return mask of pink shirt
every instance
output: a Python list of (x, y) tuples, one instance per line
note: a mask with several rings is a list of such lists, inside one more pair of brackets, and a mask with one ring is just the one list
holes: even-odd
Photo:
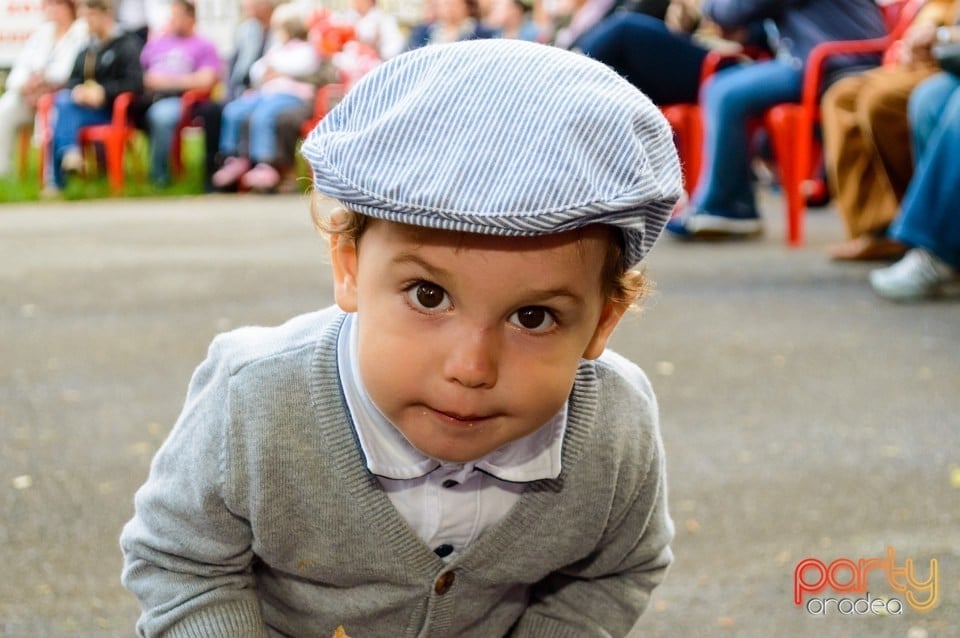
[(213, 69), (218, 75), (224, 65), (213, 42), (199, 35), (194, 35), (184, 38), (166, 34), (149, 40), (143, 48), (140, 58), (144, 71), (170, 76), (182, 76), (204, 69)]

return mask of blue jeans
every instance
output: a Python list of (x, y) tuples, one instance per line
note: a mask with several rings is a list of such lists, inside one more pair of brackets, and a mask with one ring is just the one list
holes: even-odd
[(703, 167), (699, 184), (691, 199), (693, 205), (710, 213), (732, 217), (758, 217), (757, 209), (751, 182), (750, 155), (750, 142), (747, 129), (748, 121), (778, 103), (800, 101), (803, 71), (779, 59), (736, 66), (718, 72), (704, 90), (702, 105), (705, 129), (704, 134)]
[(294, 95), (281, 93), (269, 94), (256, 92), (246, 94), (226, 104), (223, 110), (219, 151), (226, 156), (240, 155), (240, 147), (242, 127), (245, 122), (249, 124), (248, 140), (249, 148), (247, 153), (253, 162), (273, 162), (277, 159), (276, 142), (276, 121), (279, 114), (291, 108), (302, 105), (303, 101)]
[(647, 15), (622, 11), (606, 19), (584, 36), (579, 45), (583, 53), (613, 68), (649, 97), (657, 105), (697, 102), (701, 66), (708, 50), (696, 44), (688, 35), (671, 32), (662, 21)]
[(181, 106), (181, 98), (175, 96), (160, 99), (153, 103), (146, 111), (146, 118), (149, 131), (150, 143), (151, 171), (150, 175), (152, 182), (163, 185), (170, 182), (170, 156), (173, 131), (180, 118)]
[(60, 165), (63, 157), (67, 150), (78, 147), (78, 137), (81, 127), (110, 123), (112, 115), (112, 109), (110, 105), (97, 109), (79, 105), (72, 101), (69, 90), (65, 89), (60, 91), (55, 95), (53, 113), (54, 122), (52, 134), (51, 171), (53, 184), (58, 188), (63, 188), (66, 184), (66, 180)]
[(888, 232), (892, 237), (907, 244), (924, 248), (955, 268), (960, 269), (960, 157), (960, 78), (944, 72), (933, 76), (919, 85), (909, 97), (908, 115), (913, 131), (913, 144), (916, 166), (914, 176), (910, 182), (901, 205), (901, 210)]

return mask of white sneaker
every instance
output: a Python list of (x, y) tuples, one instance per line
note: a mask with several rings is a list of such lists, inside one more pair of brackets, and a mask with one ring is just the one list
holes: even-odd
[(64, 173), (71, 174), (77, 174), (83, 172), (84, 166), (84, 159), (81, 151), (76, 148), (69, 148), (63, 155), (61, 161), (61, 168)]
[(948, 264), (926, 250), (921, 248), (915, 248), (908, 251), (902, 259), (888, 267), (871, 271), (869, 276), (870, 282), (875, 292), (881, 296), (896, 301), (913, 301), (949, 295), (960, 294), (960, 273)]

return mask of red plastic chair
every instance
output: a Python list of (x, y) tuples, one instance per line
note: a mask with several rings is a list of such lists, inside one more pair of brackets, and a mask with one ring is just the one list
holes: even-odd
[[(689, 196), (695, 188), (699, 179), (702, 162), (703, 130), (702, 112), (699, 103), (680, 103), (661, 107), (661, 111), (671, 126), (677, 139), (677, 148), (681, 161), (685, 190)], [(720, 68), (738, 60), (750, 59), (754, 60), (768, 58), (770, 54), (753, 47), (746, 47), (742, 51), (733, 53), (717, 51), (711, 51), (705, 58), (701, 67), (699, 83), (699, 90), (701, 94), (709, 81)]]
[(685, 192), (690, 195), (696, 187), (700, 171), (701, 159), (701, 150), (703, 142), (703, 129), (700, 109), (697, 104), (675, 104), (661, 107), (661, 111), (673, 130), (680, 159)]
[(314, 110), (312, 115), (301, 126), (300, 132), (301, 136), (305, 138), (328, 112), (343, 98), (347, 90), (346, 84), (341, 83), (331, 83), (320, 87), (317, 91), (314, 100)]
[[(803, 244), (803, 216), (806, 206), (806, 196), (816, 194), (816, 188), (824, 189), (825, 185), (813, 179), (818, 167), (820, 149), (815, 127), (819, 122), (819, 101), (824, 79), (824, 64), (833, 55), (858, 53), (880, 53), (893, 50), (925, 0), (893, 0), (882, 7), (889, 34), (882, 38), (855, 41), (827, 42), (814, 48), (806, 64), (802, 96), (800, 103), (781, 104), (770, 109), (764, 116), (751, 124), (752, 128), (765, 127), (770, 135), (787, 205), (787, 240), (789, 245), (798, 246)], [(678, 137), (678, 150), (684, 170), (685, 190), (691, 194), (698, 182), (702, 161), (703, 127), (701, 110), (698, 104), (680, 104), (667, 106), (661, 109)], [(713, 75), (732, 55), (712, 51), (704, 60), (700, 83), (701, 94)], [(738, 55), (754, 58), (764, 57), (758, 51), (750, 50)]]
[(819, 166), (822, 151), (816, 128), (820, 120), (820, 100), (824, 87), (826, 62), (832, 57), (839, 55), (875, 53), (885, 53), (895, 48), (923, 4), (923, 0), (908, 0), (884, 6), (887, 19), (895, 18), (895, 24), (888, 23), (891, 32), (885, 37), (866, 40), (827, 42), (814, 47), (805, 66), (801, 102), (776, 105), (768, 110), (763, 119), (763, 125), (769, 133), (787, 206), (787, 243), (792, 246), (801, 246), (804, 241), (803, 222), (807, 196), (816, 194), (818, 188), (825, 189), (825, 185), (817, 181), (814, 176)]
[(85, 152), (96, 144), (102, 144), (104, 149), (108, 180), (112, 194), (120, 194), (124, 184), (124, 163), (126, 147), (131, 144), (138, 131), (128, 117), (128, 110), (134, 96), (133, 92), (123, 92), (116, 97), (113, 104), (111, 122), (107, 124), (88, 126), (81, 128), (78, 137), (79, 144)]
[(176, 178), (182, 177), (184, 170), (182, 136), (184, 129), (194, 127), (202, 127), (203, 123), (200, 119), (194, 116), (193, 109), (196, 104), (210, 100), (212, 90), (206, 89), (192, 89), (185, 92), (181, 97), (181, 105), (180, 118), (175, 126), (172, 137), (170, 163), (172, 175)]

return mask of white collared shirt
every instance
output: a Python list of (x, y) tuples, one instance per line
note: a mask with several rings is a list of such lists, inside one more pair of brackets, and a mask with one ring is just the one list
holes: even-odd
[(484, 530), (500, 521), (518, 500), (527, 482), (558, 477), (561, 469), (561, 453), (567, 418), (567, 406), (540, 428), (472, 462), (462, 463), (443, 462), (423, 454), (408, 442), (371, 400), (361, 378), (358, 364), (356, 314), (349, 314), (345, 320), (338, 340), (338, 368), (346, 401), (368, 469), (376, 476), (396, 509), (421, 539), (445, 560), (450, 560), (472, 543)]

